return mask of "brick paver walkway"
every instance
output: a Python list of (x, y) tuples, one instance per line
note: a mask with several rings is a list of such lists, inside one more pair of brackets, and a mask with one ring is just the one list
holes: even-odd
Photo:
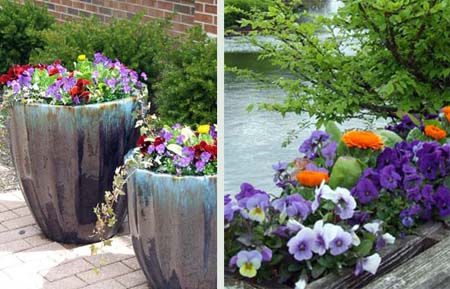
[[(89, 245), (76, 246), (57, 243), (46, 238), (41, 232), (25, 203), (21, 192), (17, 190), (0, 193), (0, 288), (11, 289), (35, 289), (39, 288), (48, 289), (73, 289), (77, 288), (94, 289), (122, 289), (126, 288), (143, 289), (149, 289), (145, 278), (134, 255), (130, 237), (128, 233), (128, 224), (124, 225), (119, 235), (113, 238), (112, 246), (105, 249), (103, 255), (91, 256)], [(100, 274), (94, 273), (93, 268), (100, 265), (100, 259), (107, 259), (109, 263), (101, 267)]]

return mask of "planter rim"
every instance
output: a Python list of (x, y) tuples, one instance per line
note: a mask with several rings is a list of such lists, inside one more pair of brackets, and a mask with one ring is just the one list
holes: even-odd
[(117, 103), (127, 102), (131, 100), (132, 101), (134, 101), (138, 98), (135, 96), (132, 96), (124, 98), (105, 102), (80, 105), (58, 105), (42, 103), (27, 103), (15, 102), (13, 106), (34, 106), (49, 107), (53, 107), (66, 109), (70, 110), (77, 109), (81, 109), (85, 107), (91, 108), (95, 108), (99, 107), (106, 106)]
[(201, 178), (215, 180), (213, 179), (217, 179), (217, 175), (212, 175), (196, 176), (192, 175), (182, 176), (178, 176), (166, 173), (159, 173), (147, 170), (145, 169), (137, 168), (135, 169), (134, 169), (132, 173), (134, 173), (138, 172), (156, 176), (161, 177), (177, 179), (196, 179)]

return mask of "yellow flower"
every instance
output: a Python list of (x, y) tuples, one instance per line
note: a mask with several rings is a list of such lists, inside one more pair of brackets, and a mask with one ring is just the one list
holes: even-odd
[(245, 277), (252, 278), (256, 276), (257, 271), (253, 264), (249, 263), (245, 263), (240, 269), (239, 271), (241, 275)]
[(203, 134), (208, 134), (210, 129), (210, 125), (208, 124), (204, 125), (197, 126), (199, 127), (197, 129), (198, 133)]
[(249, 212), (249, 217), (252, 221), (253, 220), (257, 221), (261, 223), (265, 220), (265, 213), (263, 209), (259, 207), (254, 207), (256, 208), (252, 208)]
[(86, 60), (86, 55), (83, 54), (78, 56), (78, 61), (82, 61)]

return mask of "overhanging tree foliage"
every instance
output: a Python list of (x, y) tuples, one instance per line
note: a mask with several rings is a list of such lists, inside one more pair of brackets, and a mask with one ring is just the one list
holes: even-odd
[[(288, 79), (280, 78), (275, 83), (288, 92), (288, 97), (282, 103), (268, 104), (261, 104), (260, 108), (278, 111), (282, 113), (290, 112), (301, 113), (305, 112), (317, 118), (319, 126), (326, 121), (333, 120), (340, 122), (351, 117), (359, 117), (367, 115), (386, 117), (395, 117), (406, 112), (422, 115), (437, 111), (445, 104), (450, 103), (450, 3), (445, 0), (343, 0), (344, 6), (340, 8), (337, 14), (330, 18), (295, 12), (300, 1), (291, 1), (288, 5), (282, 0), (275, 0), (269, 11), (255, 14), (251, 19), (243, 21), (242, 25), (251, 25), (254, 31), (249, 34), (253, 43), (261, 48), (261, 57), (290, 72), (294, 76)], [(260, 36), (275, 37), (275, 41), (262, 41)]]

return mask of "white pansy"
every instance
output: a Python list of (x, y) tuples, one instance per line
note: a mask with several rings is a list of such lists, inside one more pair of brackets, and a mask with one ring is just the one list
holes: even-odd
[(381, 221), (375, 221), (371, 223), (368, 223), (363, 226), (365, 230), (366, 230), (370, 233), (374, 234), (375, 235), (379, 232), (380, 228), (380, 227), (382, 223)]
[(394, 244), (396, 239), (395, 237), (388, 233), (386, 233), (382, 235), (383, 240), (388, 244)]
[(371, 273), (371, 274), (375, 275), (380, 264), (381, 260), (380, 254), (376, 253), (364, 259), (362, 263), (362, 269), (366, 271)]
[(307, 284), (306, 280), (303, 278), (301, 278), (298, 280), (299, 281), (295, 283), (295, 289), (305, 289)]

